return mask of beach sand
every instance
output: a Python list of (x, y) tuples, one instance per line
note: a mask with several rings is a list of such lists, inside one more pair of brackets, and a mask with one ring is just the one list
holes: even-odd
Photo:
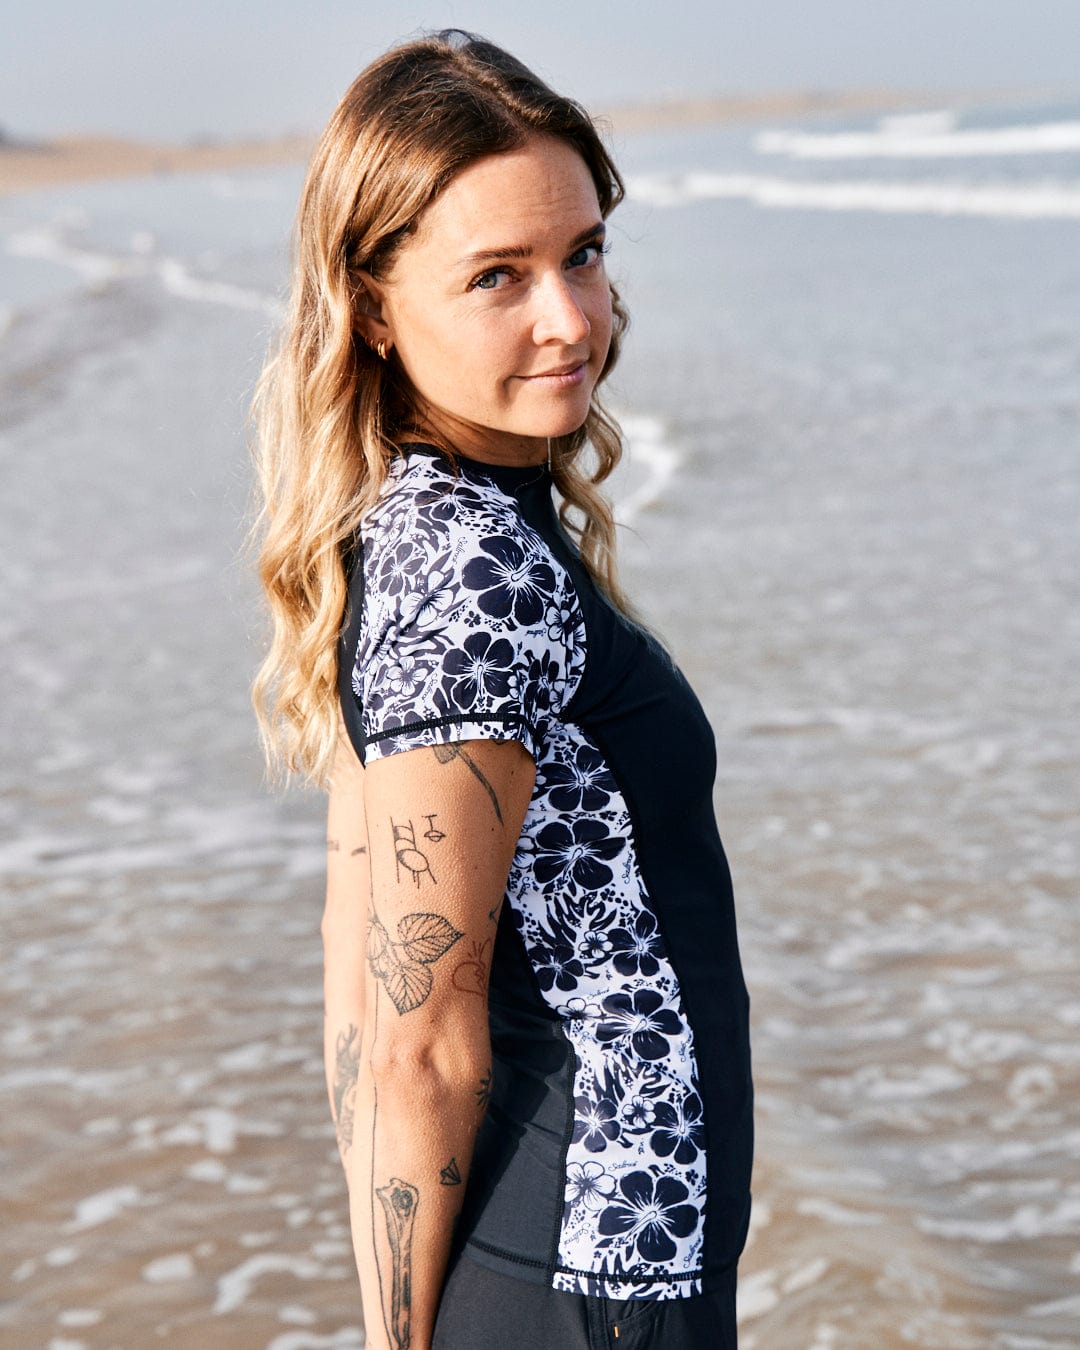
[(275, 139), (171, 145), (151, 144), (126, 139), (89, 135), (73, 135), (42, 143), (0, 143), (0, 193), (10, 193), (72, 182), (137, 176), (222, 171), (306, 161), (314, 146), (314, 137), (296, 134)]

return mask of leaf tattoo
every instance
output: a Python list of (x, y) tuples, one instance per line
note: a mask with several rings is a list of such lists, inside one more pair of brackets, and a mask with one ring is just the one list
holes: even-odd
[(367, 953), (369, 967), (377, 979), (381, 980), (399, 1014), (404, 1014), (422, 1005), (430, 995), (434, 977), (429, 967), (450, 949), (462, 936), (444, 917), (430, 913), (416, 912), (404, 916), (397, 925), (397, 941), (393, 940), (377, 916), (372, 912), (369, 927)]

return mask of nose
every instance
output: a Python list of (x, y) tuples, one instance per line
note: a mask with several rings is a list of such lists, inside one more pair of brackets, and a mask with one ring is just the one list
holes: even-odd
[(556, 342), (570, 346), (582, 343), (591, 335), (591, 323), (565, 273), (559, 272), (546, 274), (537, 288), (536, 307), (533, 333), (536, 344)]

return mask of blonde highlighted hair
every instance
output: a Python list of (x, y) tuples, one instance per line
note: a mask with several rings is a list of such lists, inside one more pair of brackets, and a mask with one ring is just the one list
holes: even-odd
[[(623, 184), (587, 113), (573, 101), (557, 95), (512, 56), (482, 38), (452, 30), (394, 48), (363, 71), (340, 101), (317, 147), (303, 186), (295, 229), (293, 273), (288, 316), (258, 382), (253, 408), (256, 464), (261, 491), (259, 571), (273, 620), (272, 644), (254, 682), (253, 698), (269, 763), (325, 783), (338, 731), (338, 644), (347, 592), (344, 557), (381, 489), (401, 442), (418, 438), (410, 387), (396, 360), (382, 361), (369, 349), (356, 329), (360, 270), (384, 278), (425, 210), (457, 174), (483, 156), (517, 149), (533, 135), (553, 136), (574, 146), (589, 168), (604, 218), (622, 199)], [(595, 396), (580, 430), (551, 441), (552, 469), (563, 521), (576, 537), (584, 565), (617, 606), (629, 610), (615, 573), (615, 528), (610, 506), (598, 489), (621, 458), (620, 430)], [(614, 333), (601, 380), (616, 362), (627, 318), (613, 287)]]

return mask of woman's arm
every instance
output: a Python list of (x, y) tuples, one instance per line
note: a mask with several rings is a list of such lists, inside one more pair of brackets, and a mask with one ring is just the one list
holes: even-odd
[(352, 1142), (346, 1155), (354, 1245), (357, 1257), (370, 1350), (429, 1350), (454, 1222), (460, 1210), (476, 1133), (486, 1102), (491, 1063), (487, 1013), (487, 982), (500, 905), (534, 781), (534, 763), (520, 744), (473, 741), (401, 752), (370, 765), (363, 777), (371, 892), (366, 924), (363, 1040), (358, 1060)]
[(364, 772), (343, 725), (339, 723), (336, 753), (331, 774), (327, 823), (327, 887), (322, 929), (324, 952), (324, 1054), (327, 1086), (338, 1145), (348, 1181), (355, 1116), (355, 1096), (364, 1018), (364, 953), (370, 890), (364, 798)]

